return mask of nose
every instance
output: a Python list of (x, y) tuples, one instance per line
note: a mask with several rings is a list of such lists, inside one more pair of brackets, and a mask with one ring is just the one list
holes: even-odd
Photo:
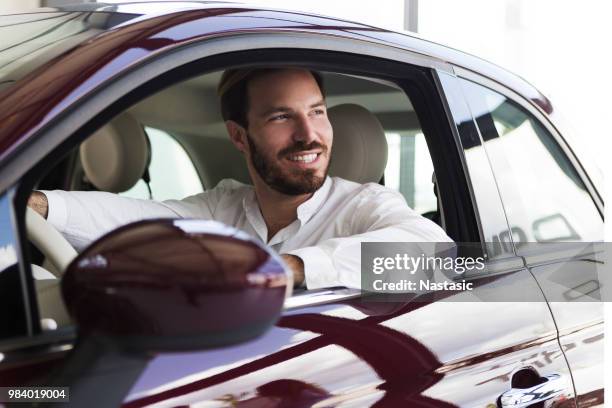
[(299, 141), (303, 142), (307, 144), (312, 142), (318, 138), (318, 136), (315, 125), (312, 118), (307, 115), (299, 115), (296, 121), (296, 126), (293, 137), (295, 141)]

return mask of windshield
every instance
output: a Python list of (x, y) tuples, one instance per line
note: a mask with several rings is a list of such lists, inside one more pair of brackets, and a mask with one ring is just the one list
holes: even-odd
[(0, 16), (0, 37), (2, 41), (0, 48), (0, 90), (8, 86), (25, 75), (46, 62), (101, 32), (135, 17), (137, 15), (101, 12), (40, 12), (35, 13)]

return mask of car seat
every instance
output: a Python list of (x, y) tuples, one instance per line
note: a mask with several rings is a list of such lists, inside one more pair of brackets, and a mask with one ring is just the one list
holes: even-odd
[[(148, 168), (150, 161), (150, 144), (142, 126), (134, 117), (127, 113), (122, 113), (96, 132), (80, 145), (79, 154), (84, 173), (88, 181), (98, 190), (117, 193), (128, 190), (142, 178), (148, 182)], [(52, 330), (70, 323), (70, 319), (63, 303), (60, 292), (60, 280), (55, 277), (60, 275), (59, 270), (49, 274), (55, 268), (46, 261), (42, 268), (36, 265), (32, 265), (37, 293), (37, 298), (41, 319), (41, 326), (43, 330)]]
[(378, 182), (382, 179), (387, 162), (388, 152), (388, 145), (384, 130), (377, 117), (367, 109), (357, 104), (340, 104), (328, 109), (328, 116), (334, 131), (332, 154), (329, 173), (330, 175), (361, 183)]
[(84, 173), (88, 181), (99, 190), (116, 193), (126, 191), (133, 187), (142, 178), (148, 183), (148, 168), (151, 158), (150, 143), (142, 125), (129, 113), (124, 112), (96, 132), (80, 145), (79, 154)]

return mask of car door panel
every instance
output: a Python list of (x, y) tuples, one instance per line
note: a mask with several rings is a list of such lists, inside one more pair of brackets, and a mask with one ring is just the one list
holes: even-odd
[(485, 80), (480, 84), (478, 76), (473, 75), (461, 80), (461, 88), (468, 100), (500, 193), (510, 228), (508, 236), (515, 253), (521, 257), (542, 290), (551, 310), (559, 335), (559, 344), (570, 366), (579, 406), (597, 406), (603, 404), (603, 325), (602, 288), (607, 287), (601, 279), (605, 278), (602, 242), (590, 242), (602, 238), (603, 224), (600, 214), (579, 169), (574, 168), (574, 162), (570, 159), (561, 139), (554, 137), (554, 128), (545, 124), (537, 110), (529, 108), (530, 103), (522, 101)]
[[(601, 357), (604, 353), (604, 314), (600, 279), (605, 273), (603, 264), (591, 261), (585, 258), (544, 264), (533, 264), (530, 268), (550, 302), (550, 307), (559, 331), (559, 340), (572, 372), (579, 407), (587, 407), (604, 406), (604, 361)], [(603, 249), (603, 245), (581, 245), (581, 247), (599, 247)], [(590, 253), (598, 258), (603, 256), (603, 252)]]
[[(316, 401), (321, 406), (396, 406), (401, 403), (410, 406), (480, 406), (496, 403), (497, 397), (510, 389), (513, 371), (531, 365), (542, 375), (559, 373), (569, 379), (569, 373), (556, 339), (556, 332), (546, 302), (482, 302), (477, 298), (481, 293), (516, 288), (537, 287), (530, 274), (524, 269), (492, 282), (488, 279), (468, 298), (463, 294), (435, 303), (417, 302), (386, 304), (366, 303), (356, 300), (316, 307), (287, 311), (275, 327), (262, 338), (246, 345), (210, 352), (156, 356), (132, 390), (125, 406), (134, 407), (157, 403), (161, 406), (206, 403), (235, 401), (239, 406), (274, 401), (273, 406), (308, 406)], [(565, 397), (572, 398), (571, 381)]]

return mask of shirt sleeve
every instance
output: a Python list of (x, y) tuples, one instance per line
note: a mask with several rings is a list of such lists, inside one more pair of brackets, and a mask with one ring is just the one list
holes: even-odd
[(210, 207), (211, 203), (206, 192), (180, 200), (171, 200), (163, 202), (130, 198), (104, 192), (55, 191), (41, 191), (46, 195), (48, 203), (48, 215), (47, 219), (79, 252), (94, 240), (106, 233), (122, 225), (139, 220), (155, 218), (182, 218), (189, 217), (210, 219), (212, 213)]
[(300, 257), (303, 261), (306, 286), (310, 289), (314, 289), (333, 286), (344, 286), (357, 289), (361, 287), (361, 242), (452, 242), (443, 229), (433, 222), (417, 213), (409, 207), (400, 193), (389, 189), (372, 188), (364, 190), (358, 199), (344, 237), (327, 239), (313, 246), (292, 250), (287, 253)]

